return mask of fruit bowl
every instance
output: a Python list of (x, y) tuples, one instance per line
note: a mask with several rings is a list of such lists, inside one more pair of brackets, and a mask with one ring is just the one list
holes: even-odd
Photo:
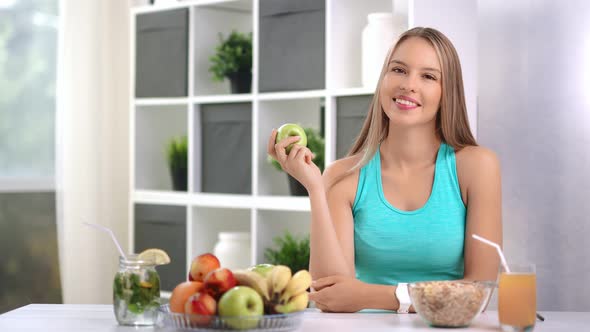
[(286, 314), (278, 314), (258, 316), (235, 316), (230, 317), (212, 316), (192, 314), (185, 314), (175, 313), (170, 311), (169, 305), (163, 305), (158, 309), (160, 318), (160, 324), (166, 327), (170, 327), (179, 329), (199, 331), (234, 331), (238, 330), (249, 331), (291, 331), (297, 329), (301, 324), (303, 315), (303, 311)]
[(424, 282), (410, 283), (409, 290), (412, 303), (416, 311), (426, 322), (432, 326), (441, 327), (465, 327), (470, 325), (471, 323), (486, 306), (496, 283), (485, 281), (428, 281)]

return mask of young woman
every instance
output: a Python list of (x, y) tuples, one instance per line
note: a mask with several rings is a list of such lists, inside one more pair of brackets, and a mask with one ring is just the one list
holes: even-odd
[(275, 144), (276, 130), (272, 132), (268, 145), (268, 153), (279, 161), (284, 170), (301, 182), (308, 191), (311, 204), (311, 247), (310, 268), (314, 281), (310, 297), (321, 310), (333, 312), (353, 312), (367, 308), (399, 310), (400, 298), (396, 288), (403, 283), (430, 280), (496, 280), (499, 260), (494, 250), (472, 238), (474, 233), (502, 244), (500, 165), (494, 153), (477, 145), (468, 125), (460, 63), (455, 48), (443, 34), (431, 28), (414, 28), (402, 34), (387, 56), (372, 102), (360, 134), (346, 158), (334, 162), (321, 174), (309, 149), (295, 145), (287, 156), (285, 147), (297, 141), (299, 137), (290, 137)]

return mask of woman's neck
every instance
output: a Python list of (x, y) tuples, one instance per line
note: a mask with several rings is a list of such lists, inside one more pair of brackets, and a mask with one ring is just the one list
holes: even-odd
[(430, 166), (435, 163), (437, 154), (441, 143), (441, 140), (436, 133), (430, 126), (407, 128), (402, 128), (390, 126), (388, 135), (381, 144), (380, 150), (383, 167), (394, 167), (400, 169), (409, 169), (420, 168)]

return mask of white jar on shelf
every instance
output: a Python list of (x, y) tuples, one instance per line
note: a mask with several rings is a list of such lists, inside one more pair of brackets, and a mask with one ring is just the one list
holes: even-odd
[(215, 246), (213, 252), (215, 256), (220, 260), (221, 267), (231, 269), (239, 269), (248, 267), (251, 265), (250, 258), (250, 250), (251, 246), (250, 237), (250, 233), (246, 232), (220, 232), (218, 235), (218, 241)]
[(399, 33), (395, 26), (393, 13), (385, 12), (380, 13), (372, 13), (368, 15), (368, 23), (363, 30), (362, 35), (362, 82), (364, 87), (375, 88), (380, 75), (381, 69), (388, 51), (395, 41)]

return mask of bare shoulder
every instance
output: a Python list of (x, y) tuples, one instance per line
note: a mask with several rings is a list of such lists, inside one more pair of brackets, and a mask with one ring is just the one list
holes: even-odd
[(361, 160), (362, 156), (359, 154), (337, 160), (332, 163), (324, 170), (323, 177), (327, 192), (329, 195), (336, 194), (347, 199), (352, 203), (355, 194), (358, 181), (359, 171), (358, 169), (353, 172), (349, 171)]
[(457, 167), (469, 169), (483, 167), (499, 167), (499, 161), (497, 156), (495, 152), (485, 147), (481, 146), (468, 146), (456, 152), (456, 157)]
[(500, 174), (500, 162), (495, 152), (485, 147), (479, 146), (468, 146), (456, 152), (456, 161), (457, 173), (460, 183), (462, 182), (462, 187), (479, 179), (487, 177), (492, 177), (497, 178)]

